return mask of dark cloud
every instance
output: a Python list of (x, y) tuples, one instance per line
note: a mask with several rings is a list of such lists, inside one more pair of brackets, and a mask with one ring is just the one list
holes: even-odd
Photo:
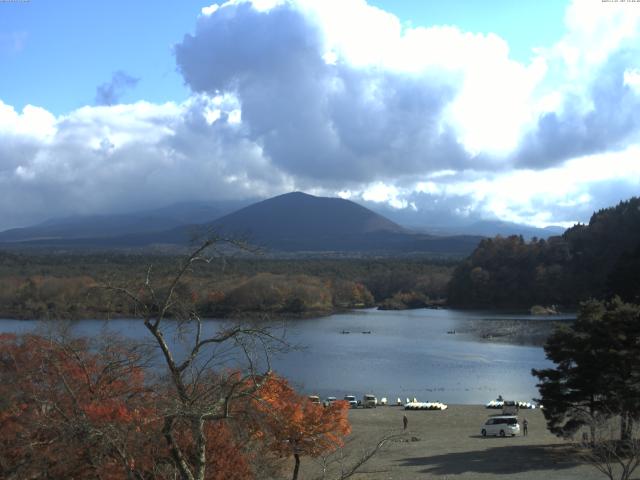
[(514, 157), (516, 167), (546, 168), (572, 158), (619, 149), (628, 146), (631, 136), (637, 135), (640, 129), (640, 98), (632, 88), (624, 84), (624, 71), (637, 61), (640, 49), (636, 48), (624, 48), (613, 55), (601, 67), (590, 84), (588, 99), (593, 106), (584, 113), (585, 99), (575, 95), (566, 97), (561, 113), (548, 113), (540, 118), (535, 129), (529, 134), (525, 136), (520, 147)]
[(473, 160), (457, 141), (454, 133), (440, 122), (443, 110), (456, 94), (456, 86), (434, 75), (402, 75), (375, 68), (355, 68), (339, 61), (335, 66), (323, 60), (324, 48), (322, 36), (316, 25), (288, 3), (266, 12), (260, 12), (247, 3), (223, 6), (211, 15), (199, 18), (195, 34), (186, 36), (175, 48), (177, 63), (187, 83), (194, 91), (207, 93), (232, 92), (238, 97), (242, 110), (242, 121), (248, 138), (262, 146), (274, 165), (304, 181), (311, 178), (327, 187), (339, 187), (350, 181), (361, 182), (407, 174), (427, 172), (443, 168), (456, 168), (471, 165)]
[(113, 105), (117, 104), (124, 93), (128, 90), (134, 88), (138, 83), (140, 79), (133, 77), (122, 71), (114, 72), (110, 81), (102, 84), (97, 87), (95, 101), (96, 105)]

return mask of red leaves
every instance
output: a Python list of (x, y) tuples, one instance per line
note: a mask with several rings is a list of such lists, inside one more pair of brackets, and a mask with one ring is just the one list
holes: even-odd
[[(144, 370), (138, 366), (136, 355), (126, 348), (115, 344), (96, 346), (85, 340), (58, 341), (35, 336), (19, 336), (3, 333), (0, 337), (0, 478), (40, 478), (46, 473), (51, 478), (102, 478), (106, 480), (126, 478), (175, 478), (176, 470), (163, 433), (165, 414), (175, 408), (169, 385), (145, 383)], [(207, 480), (245, 480), (253, 477), (252, 467), (265, 465), (264, 459), (255, 460), (250, 452), (268, 452), (282, 457), (307, 455), (316, 456), (339, 447), (350, 430), (346, 403), (338, 402), (327, 408), (312, 403), (295, 392), (285, 380), (274, 375), (259, 379), (245, 378), (239, 373), (221, 371), (207, 380), (206, 384), (193, 386), (195, 392), (207, 393), (207, 385), (232, 385), (240, 397), (229, 408), (231, 419), (210, 421), (205, 424)], [(195, 443), (192, 426), (185, 415), (174, 422), (174, 436), (184, 452), (193, 452)]]
[(280, 456), (291, 456), (295, 454), (301, 455), (316, 456), (332, 451), (343, 445), (343, 438), (350, 433), (351, 429), (348, 419), (348, 404), (344, 402), (336, 402), (326, 407), (313, 403), (307, 398), (296, 393), (284, 379), (271, 375), (265, 382), (259, 393), (259, 398), (256, 402), (256, 407), (263, 413), (264, 423), (269, 436), (273, 439), (271, 445), (272, 450)]
[[(91, 476), (89, 470), (106, 478), (123, 478), (124, 459), (122, 453), (127, 450), (141, 431), (141, 425), (147, 422), (142, 413), (151, 399), (146, 390), (141, 370), (135, 366), (136, 358), (124, 349), (117, 351), (110, 347), (91, 349), (86, 341), (79, 340), (61, 341), (34, 336), (1, 335), (0, 340), (0, 477), (35, 478), (47, 471), (64, 478)], [(113, 474), (114, 467), (119, 473)]]

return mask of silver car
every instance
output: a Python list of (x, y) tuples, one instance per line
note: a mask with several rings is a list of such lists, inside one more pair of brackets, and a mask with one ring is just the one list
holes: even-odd
[(489, 418), (483, 426), (481, 430), (481, 434), (483, 437), (488, 435), (499, 436), (503, 437), (507, 435), (515, 436), (520, 433), (520, 428), (517, 417), (512, 415), (502, 415), (498, 416), (494, 416)]

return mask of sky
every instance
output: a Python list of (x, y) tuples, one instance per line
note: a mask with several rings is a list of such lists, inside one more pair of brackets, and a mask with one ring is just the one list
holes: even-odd
[(181, 202), (264, 198), (296, 190), (351, 199), (407, 218), (409, 223), (428, 226), (485, 219), (498, 219), (541, 226), (587, 222), (592, 212), (640, 193), (640, 3), (597, 0), (448, 1), (416, 0), (234, 0), (218, 4), (192, 0), (86, 2), (78, 0), (0, 2), (0, 229), (28, 225), (54, 217), (139, 211)]

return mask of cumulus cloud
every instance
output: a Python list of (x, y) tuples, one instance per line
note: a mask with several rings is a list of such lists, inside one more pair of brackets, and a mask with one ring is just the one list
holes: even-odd
[(110, 81), (102, 84), (97, 87), (96, 92), (95, 103), (98, 105), (113, 105), (118, 103), (123, 94), (128, 90), (134, 88), (138, 83), (140, 79), (133, 77), (122, 71), (114, 72)]
[(640, 8), (595, 0), (573, 1), (566, 12), (566, 34), (554, 45), (539, 49), (527, 65), (511, 59), (508, 42), (496, 35), (462, 31), (454, 26), (406, 27), (392, 14), (358, 0), (234, 0), (203, 8), (194, 30), (174, 46), (177, 67), (194, 96), (182, 103), (120, 105), (120, 98), (139, 81), (121, 71), (96, 90), (96, 104), (58, 116), (31, 105), (18, 112), (0, 101), (0, 216), (6, 227), (61, 214), (136, 210), (184, 200), (224, 199), (273, 195), (296, 189), (318, 194), (343, 196), (405, 213), (426, 223), (442, 219), (498, 218), (536, 224), (572, 222), (640, 187), (640, 172), (637, 168), (640, 140)]
[(408, 74), (374, 65), (358, 67), (346, 61), (338, 50), (333, 61), (327, 61), (326, 54), (331, 44), (313, 17), (289, 3), (280, 4), (268, 11), (260, 11), (247, 2), (229, 3), (200, 18), (194, 35), (188, 35), (176, 48), (176, 59), (184, 78), (194, 91), (208, 93), (229, 92), (236, 96), (241, 106), (243, 124), (248, 138), (260, 145), (275, 165), (303, 179), (314, 179), (336, 185), (349, 181), (358, 182), (437, 169), (447, 166), (463, 167), (471, 165), (474, 159), (459, 143), (451, 127), (440, 121), (445, 108), (455, 95), (457, 76), (427, 72)]
[(287, 176), (270, 166), (257, 145), (239, 140), (233, 131), (236, 127), (223, 111), (211, 122), (211, 112), (225, 106), (223, 100), (194, 97), (181, 104), (169, 103), (161, 105), (139, 102), (134, 104), (98, 107), (84, 107), (62, 116), (56, 117), (41, 109), (28, 106), (20, 113), (0, 101), (0, 228), (23, 225), (60, 215), (133, 211), (189, 200), (231, 199), (273, 195), (291, 187)]
[(446, 168), (488, 171), (513, 167), (546, 168), (577, 156), (621, 148), (637, 137), (640, 111), (633, 73), (629, 68), (638, 56), (638, 13), (576, 0), (567, 11), (567, 34), (552, 48), (540, 51), (527, 66), (510, 59), (508, 44), (500, 37), (463, 32), (454, 27), (402, 28), (397, 18), (360, 0), (339, 2), (281, 1), (258, 7), (255, 3), (237, 0), (204, 11), (193, 33), (176, 46), (177, 63), (188, 85), (196, 92), (229, 92), (237, 97), (248, 137), (262, 146), (273, 162), (296, 176), (335, 181), (371, 181), (395, 176), (425, 174)]
[(539, 168), (555, 165), (569, 159), (595, 153), (621, 149), (640, 140), (640, 96), (634, 84), (634, 77), (630, 75), (628, 67), (636, 62), (640, 54), (640, 43), (625, 46), (613, 54), (594, 73), (592, 78), (586, 81), (588, 88), (586, 95), (567, 93), (559, 110), (546, 113), (540, 116), (535, 127), (523, 137), (522, 143), (513, 157), (517, 166)]

